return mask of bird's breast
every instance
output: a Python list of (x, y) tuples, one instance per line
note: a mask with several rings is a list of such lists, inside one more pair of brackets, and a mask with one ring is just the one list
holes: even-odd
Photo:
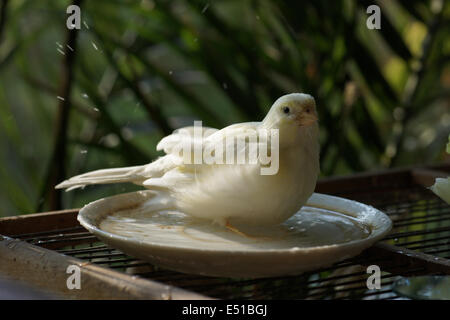
[(241, 224), (264, 225), (281, 223), (295, 213), (306, 201), (312, 193), (316, 183), (318, 172), (318, 155), (313, 151), (306, 150), (301, 147), (284, 150), (280, 148), (278, 172), (271, 175), (262, 175), (260, 165), (218, 165), (195, 175), (192, 184), (188, 184), (182, 192), (178, 192), (176, 196), (180, 209), (193, 216), (220, 221), (228, 219), (233, 223)]

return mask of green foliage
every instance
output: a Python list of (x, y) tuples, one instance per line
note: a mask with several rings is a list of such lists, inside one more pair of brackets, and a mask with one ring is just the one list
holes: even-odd
[[(331, 1), (265, 0), (166, 1), (158, 0), (98, 0), (81, 2), (82, 28), (78, 33), (71, 88), (66, 157), (56, 157), (65, 163), (67, 177), (93, 169), (146, 163), (157, 157), (156, 144), (161, 137), (177, 127), (191, 124), (194, 119), (202, 119), (205, 126), (222, 127), (235, 122), (261, 120), (273, 101), (278, 97), (289, 92), (308, 92), (316, 98), (321, 124), (321, 168), (324, 176), (395, 166), (434, 162), (442, 159), (450, 125), (449, 99), (450, 81), (449, 57), (450, 7), (446, 1), (379, 1), (382, 13), (381, 30), (368, 30), (366, 8), (373, 2), (350, 0)], [(51, 155), (55, 148), (55, 133), (64, 57), (59, 51), (67, 53), (66, 1), (39, 0), (6, 1), (0, 34), (0, 188), (1, 216), (28, 212), (51, 207), (46, 201), (53, 191), (45, 185), (54, 165)], [(63, 194), (63, 207), (76, 207), (104, 195), (136, 189), (131, 186), (103, 186)]]

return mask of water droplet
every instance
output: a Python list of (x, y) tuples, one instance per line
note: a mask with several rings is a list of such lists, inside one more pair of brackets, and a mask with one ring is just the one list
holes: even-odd
[(126, 127), (125, 127), (121, 129), (122, 136), (123, 136), (125, 140), (129, 140), (133, 138), (134, 134), (134, 133), (130, 128)]
[(108, 147), (109, 147), (113, 148), (119, 145), (120, 141), (119, 137), (115, 134), (114, 133), (110, 133), (102, 138), (100, 141), (101, 142)]
[(203, 8), (201, 12), (203, 14), (206, 12), (210, 5), (208, 2)]

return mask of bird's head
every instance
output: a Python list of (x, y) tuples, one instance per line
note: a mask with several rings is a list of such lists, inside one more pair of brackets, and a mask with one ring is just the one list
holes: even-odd
[(281, 97), (275, 101), (263, 122), (268, 127), (281, 129), (290, 127), (292, 129), (302, 127), (308, 127), (317, 123), (318, 119), (315, 102), (314, 98), (310, 94), (296, 93), (288, 94)]
[(280, 145), (285, 147), (307, 143), (310, 141), (316, 143), (318, 139), (319, 130), (318, 125), (318, 119), (315, 101), (312, 95), (300, 93), (291, 93), (283, 96), (276, 100), (269, 111), (267, 115), (262, 122), (262, 127), (268, 129), (275, 129), (279, 131), (280, 141)]

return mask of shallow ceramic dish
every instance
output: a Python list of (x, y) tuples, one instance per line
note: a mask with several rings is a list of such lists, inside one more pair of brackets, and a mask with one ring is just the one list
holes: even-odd
[(362, 203), (322, 194), (313, 194), (304, 207), (283, 224), (267, 228), (253, 228), (238, 226), (245, 236), (206, 221), (191, 218), (179, 212), (155, 210), (154, 205), (150, 200), (155, 196), (155, 191), (138, 191), (97, 200), (81, 208), (78, 219), (81, 224), (105, 243), (130, 255), (169, 269), (187, 273), (215, 276), (257, 278), (297, 274), (330, 265), (336, 262), (356, 255), (387, 234), (391, 228), (391, 220), (382, 212)]

